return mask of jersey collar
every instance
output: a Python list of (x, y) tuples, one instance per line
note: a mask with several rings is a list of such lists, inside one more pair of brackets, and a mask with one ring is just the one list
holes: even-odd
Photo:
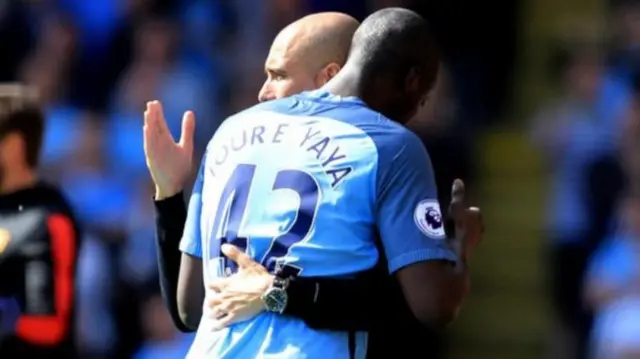
[(311, 91), (304, 92), (300, 94), (308, 98), (319, 100), (326, 102), (341, 103), (346, 104), (350, 103), (353, 104), (366, 105), (361, 99), (355, 96), (346, 97), (342, 97), (337, 95), (332, 94), (326, 90), (320, 89)]

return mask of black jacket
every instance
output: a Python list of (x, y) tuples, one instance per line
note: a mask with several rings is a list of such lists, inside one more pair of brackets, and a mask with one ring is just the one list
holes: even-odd
[[(0, 297), (4, 298), (4, 313), (0, 308), (0, 315), (6, 319), (13, 315), (18, 315), (12, 331), (0, 336), (0, 358), (27, 358), (31, 359), (56, 357), (67, 358), (76, 358), (74, 345), (75, 279), (79, 245), (78, 227), (68, 203), (56, 188), (46, 184), (38, 184), (37, 186), (6, 195), (0, 196), (0, 275)], [(7, 304), (14, 300), (19, 304), (20, 313), (7, 312)]]

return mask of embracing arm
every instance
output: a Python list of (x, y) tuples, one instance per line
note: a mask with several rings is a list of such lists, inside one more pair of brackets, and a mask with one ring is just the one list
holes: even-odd
[(186, 326), (183, 322), (180, 316), (177, 303), (178, 283), (178, 279), (180, 270), (182, 253), (179, 249), (179, 244), (183, 233), (187, 215), (187, 210), (183, 200), (183, 193), (181, 192), (174, 196), (154, 202), (156, 214), (156, 247), (162, 297), (169, 312), (175, 326), (182, 332), (189, 332), (193, 330)]
[(202, 164), (189, 203), (189, 208), (187, 213), (183, 202), (181, 193), (156, 202), (156, 222), (157, 252), (162, 295), (175, 326), (183, 332), (196, 331), (202, 314), (202, 306), (204, 298), (204, 292), (201, 255), (202, 255), (199, 222), (201, 209), (202, 173)]
[(202, 274), (201, 259), (194, 255), (183, 253), (179, 248), (187, 215), (185, 206), (182, 197), (182, 192), (172, 197), (155, 202), (156, 208), (156, 245), (160, 279), (161, 293), (172, 320), (177, 329), (183, 332), (191, 332), (197, 329), (201, 314), (202, 301), (204, 297), (202, 286)]
[(347, 280), (324, 278), (311, 278), (301, 277), (291, 281), (287, 290), (288, 296), (288, 304), (283, 313), (303, 319), (307, 325), (315, 329), (371, 331), (391, 323), (420, 321), (423, 325), (436, 328), (445, 325), (455, 317), (462, 300), (468, 290), (468, 275), (464, 264), (444, 260), (423, 262), (409, 266), (398, 271), (394, 278), (385, 274), (365, 276), (360, 278)]
[[(369, 331), (394, 325), (413, 325), (418, 323), (405, 301), (397, 280), (388, 275), (386, 267), (380, 262), (374, 269), (356, 274), (356, 278), (346, 279), (315, 277), (290, 277), (286, 288), (287, 298), (282, 314), (301, 318), (310, 328), (348, 331)], [(213, 315), (218, 318), (217, 327), (221, 328), (250, 318), (264, 310), (265, 304), (261, 298), (274, 284), (275, 276), (267, 271), (265, 267), (255, 261), (240, 249), (226, 243), (220, 248), (223, 254), (238, 265), (239, 271), (230, 277), (210, 283), (210, 289), (221, 294), (212, 296), (208, 304), (213, 310)], [(284, 272), (278, 276), (287, 276)]]
[(306, 324), (315, 329), (324, 329), (354, 331), (371, 331), (394, 322), (415, 321), (411, 311), (406, 302), (396, 280), (384, 272), (363, 275), (358, 278), (343, 280), (339, 279), (299, 277), (291, 281), (287, 291), (289, 299), (283, 314), (295, 316), (304, 320)]
[(410, 308), (418, 320), (424, 324), (439, 326), (447, 325), (456, 317), (463, 300), (469, 289), (469, 278), (466, 265), (460, 262), (454, 264), (443, 261), (430, 261), (411, 265), (399, 271), (397, 275)]
[[(379, 180), (376, 220), (385, 257), (389, 259), (386, 267), (377, 273), (361, 273), (353, 279), (312, 278), (298, 277), (290, 281), (287, 289), (288, 299), (283, 314), (299, 317), (311, 327), (318, 329), (349, 330), (367, 330), (395, 324), (422, 322), (425, 326), (440, 326), (449, 322), (455, 315), (468, 287), (467, 267), (457, 258), (464, 258), (450, 248), (447, 243), (442, 218), (436, 196), (435, 184), (429, 159), (420, 141), (414, 137), (396, 139), (391, 143), (399, 149), (392, 148)], [(232, 283), (245, 288), (232, 290), (212, 299), (210, 305), (220, 314), (227, 314), (218, 322), (221, 327), (246, 317), (254, 309), (259, 309), (255, 303), (273, 278), (264, 268), (234, 247), (229, 246), (222, 252), (244, 268), (238, 275), (214, 284), (212, 289), (222, 293)], [(266, 279), (262, 281), (245, 280), (252, 275), (259, 275)], [(388, 275), (388, 271), (396, 274), (398, 280)], [(252, 288), (250, 284), (241, 283), (261, 283)]]
[(449, 211), (455, 226), (455, 236), (448, 240), (445, 231), (445, 222), (439, 205), (435, 180), (429, 157), (423, 145), (415, 135), (407, 131), (401, 136), (401, 140), (390, 141), (385, 152), (391, 154), (386, 163), (382, 163), (378, 178), (378, 216), (377, 221), (384, 250), (389, 262), (388, 266), (389, 272), (394, 273), (399, 282), (407, 302), (414, 316), (425, 325), (442, 326), (454, 319), (470, 286), (466, 262), (465, 243), (466, 238), (464, 222), (466, 222), (467, 210), (464, 205), (464, 184), (457, 179), (453, 186), (452, 201)]
[[(388, 154), (390, 159), (382, 162), (378, 182), (378, 227), (385, 256), (390, 261), (386, 264), (393, 277), (388, 276), (387, 267), (380, 271), (347, 280), (320, 278), (297, 278), (291, 282), (287, 291), (289, 299), (284, 313), (302, 318), (310, 326), (317, 329), (352, 330), (369, 330), (392, 323), (420, 321), (424, 326), (439, 327), (448, 323), (454, 318), (469, 287), (469, 278), (460, 237), (464, 233), (456, 228), (458, 237), (451, 248), (446, 239), (443, 220), (437, 199), (435, 182), (428, 156), (421, 142), (410, 132), (401, 140), (381, 144), (388, 147), (383, 153)], [(461, 196), (465, 193), (456, 193), (454, 186), (453, 201), (456, 208), (463, 206)], [(427, 215), (435, 216), (427, 221)]]

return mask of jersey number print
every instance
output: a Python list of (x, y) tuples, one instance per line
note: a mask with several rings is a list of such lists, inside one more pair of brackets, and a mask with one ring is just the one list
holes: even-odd
[[(282, 170), (277, 172), (271, 191), (288, 190), (294, 191), (299, 197), (300, 201), (295, 211), (294, 220), (287, 231), (274, 238), (268, 251), (263, 257), (261, 264), (271, 271), (275, 271), (277, 259), (285, 256), (292, 245), (299, 242), (305, 238), (311, 230), (316, 212), (319, 199), (319, 186), (313, 177), (309, 173), (299, 170)], [(244, 250), (247, 246), (247, 238), (239, 237), (240, 228), (248, 203), (249, 195), (257, 166), (253, 164), (239, 164), (234, 170), (223, 190), (215, 216), (213, 227), (213, 234), (218, 234), (222, 225), (226, 229), (222, 236), (221, 243), (229, 243)], [(230, 265), (235, 266), (230, 260)]]

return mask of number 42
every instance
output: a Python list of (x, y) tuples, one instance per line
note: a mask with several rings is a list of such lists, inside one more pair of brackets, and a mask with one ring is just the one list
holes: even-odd
[[(278, 260), (286, 255), (290, 247), (304, 239), (311, 231), (316, 212), (319, 199), (319, 186), (314, 177), (305, 171), (288, 169), (277, 172), (271, 191), (288, 190), (294, 191), (300, 198), (299, 204), (295, 210), (294, 222), (287, 231), (273, 238), (270, 248), (259, 262), (272, 272), (276, 270), (276, 264)], [(224, 225), (225, 231), (222, 235), (220, 243), (229, 243), (244, 250), (247, 246), (247, 239), (238, 236), (243, 218), (247, 208), (249, 197), (257, 166), (253, 164), (239, 164), (234, 170), (224, 188), (218, 205), (212, 230), (214, 235), (220, 234), (220, 228)], [(235, 264), (230, 263), (232, 271), (236, 271)], [(289, 273), (294, 276), (299, 273)]]

